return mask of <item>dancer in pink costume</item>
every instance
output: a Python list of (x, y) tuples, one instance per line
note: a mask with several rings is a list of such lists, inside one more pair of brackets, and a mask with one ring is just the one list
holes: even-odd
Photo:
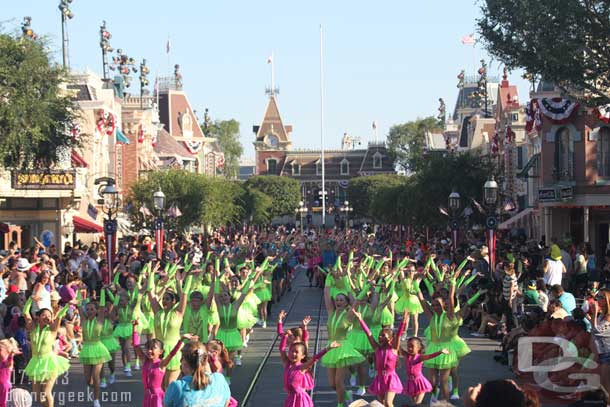
[[(278, 317), (277, 332), (281, 339), (286, 338), (286, 348), (291, 348), (292, 343), (301, 342), (305, 345), (307, 351), (308, 349), (308, 342), (309, 336), (308, 329), (308, 325), (311, 321), (311, 317), (307, 316), (303, 319), (300, 327), (293, 328), (289, 329), (285, 332), (283, 328), (283, 321), (286, 316), (286, 311), (282, 309)], [(313, 377), (310, 371), (307, 371), (304, 377), (303, 387), (307, 390), (313, 390), (314, 384)]]
[[(135, 320), (131, 323), (135, 326), (132, 332), (132, 341), (136, 355), (142, 362), (142, 377), (145, 394), (141, 407), (163, 407), (164, 392), (162, 388), (162, 383), (165, 372), (165, 368), (173, 357), (177, 354), (184, 342), (179, 340), (168, 355), (162, 359), (163, 353), (163, 343), (157, 339), (152, 339), (146, 342), (146, 352), (141, 348), (139, 336), (136, 327), (139, 323)], [(183, 338), (190, 340), (197, 338), (189, 334), (184, 334)]]
[(425, 351), (421, 340), (416, 337), (411, 337), (407, 343), (407, 352), (401, 351), (405, 359), (405, 364), (407, 375), (407, 380), (405, 384), (403, 394), (410, 396), (416, 404), (421, 404), (426, 393), (432, 391), (432, 385), (422, 373), (423, 361), (434, 358), (442, 354), (448, 355), (450, 350), (446, 349), (427, 355), (421, 354)]
[[(233, 366), (233, 362), (229, 356), (228, 352), (221, 341), (217, 340), (210, 340), (206, 346), (208, 353), (208, 359), (210, 367), (212, 373), (223, 373), (224, 368), (225, 366), (229, 368)], [(230, 396), (229, 402), (227, 407), (237, 407), (238, 404), (237, 400)], [(230, 385), (229, 379), (227, 382)]]
[(0, 340), (0, 407), (6, 407), (9, 393), (12, 387), (11, 380), (13, 369), (13, 355), (20, 353), (17, 343), (13, 338)]
[(386, 407), (393, 407), (393, 403), (396, 393), (402, 393), (403, 387), (399, 377), (395, 370), (397, 362), (399, 358), (400, 342), (400, 338), (405, 330), (408, 310), (404, 310), (402, 322), (396, 335), (391, 328), (384, 328), (379, 332), (378, 343), (374, 338), (368, 326), (367, 326), (360, 313), (352, 309), (352, 312), (358, 319), (362, 328), (375, 352), (375, 363), (376, 375), (369, 387), (369, 392), (376, 395), (378, 400)]
[(280, 354), (284, 367), (284, 388), (288, 394), (284, 403), (284, 407), (313, 407), (314, 405), (310, 396), (307, 392), (309, 386), (313, 387), (310, 380), (307, 376), (311, 377), (308, 372), (318, 360), (322, 358), (327, 351), (339, 347), (341, 344), (335, 341), (308, 361), (307, 354), (307, 349), (304, 343), (300, 342), (293, 342), (287, 355), (286, 352), (287, 335), (284, 335), (280, 343)]

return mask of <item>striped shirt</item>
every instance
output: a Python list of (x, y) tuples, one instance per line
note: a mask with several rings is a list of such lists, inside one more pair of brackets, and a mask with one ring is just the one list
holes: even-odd
[(514, 299), (517, 293), (517, 280), (514, 274), (512, 275), (505, 275), (503, 282), (503, 298), (507, 301)]

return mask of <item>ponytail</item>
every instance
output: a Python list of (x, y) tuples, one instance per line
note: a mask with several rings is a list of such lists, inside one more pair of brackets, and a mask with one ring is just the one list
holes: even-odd
[(187, 350), (183, 352), (183, 357), (193, 371), (191, 386), (192, 389), (197, 390), (205, 389), (210, 384), (210, 378), (207, 371), (206, 372), (208, 354), (204, 344), (198, 343), (194, 343), (189, 346)]

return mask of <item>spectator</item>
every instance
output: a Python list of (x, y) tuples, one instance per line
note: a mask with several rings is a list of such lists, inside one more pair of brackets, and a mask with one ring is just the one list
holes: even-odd
[(546, 292), (546, 287), (545, 283), (543, 279), (538, 279), (536, 282), (536, 289), (538, 293), (538, 298), (539, 298), (538, 302), (540, 306), (544, 312), (547, 312), (549, 303), (549, 298)]
[(506, 324), (509, 330), (513, 325), (513, 319), (515, 312), (515, 306), (516, 304), (515, 299), (518, 292), (517, 281), (514, 268), (514, 263), (508, 263), (505, 269), (505, 275), (502, 284), (503, 290), (502, 294), (503, 300), (503, 311), (502, 322)]
[(527, 286), (527, 289), (523, 292), (524, 302), (525, 304), (530, 305), (539, 305), (539, 300), (540, 296), (537, 290), (537, 288), (536, 281), (530, 281)]
[(576, 307), (576, 303), (575, 298), (572, 294), (564, 291), (562, 286), (558, 284), (552, 286), (551, 291), (553, 298), (558, 300), (561, 302), (562, 306), (569, 315)]
[(554, 299), (549, 302), (548, 311), (549, 319), (563, 319), (569, 315), (565, 310), (562, 305), (560, 301), (558, 299)]
[(592, 332), (594, 341), (598, 351), (601, 377), (601, 384), (607, 394), (610, 393), (610, 291), (606, 290), (600, 290), (596, 296), (593, 305)]
[(463, 399), (465, 407), (526, 407), (526, 397), (523, 391), (511, 380), (494, 380), (472, 387), (470, 387)]
[(566, 269), (562, 261), (561, 251), (557, 245), (552, 245), (550, 252), (550, 258), (546, 259), (544, 267), (544, 281), (547, 286), (552, 286), (557, 284), (561, 285), (563, 274), (566, 273)]

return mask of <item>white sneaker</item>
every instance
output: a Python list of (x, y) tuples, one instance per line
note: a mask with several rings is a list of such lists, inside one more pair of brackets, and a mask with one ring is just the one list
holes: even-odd
[(102, 379), (100, 382), (100, 388), (103, 389), (107, 388), (107, 383), (105, 379)]
[(100, 407), (100, 403), (99, 400), (94, 400), (93, 403), (93, 407)]
[(403, 342), (407, 340), (408, 339), (408, 335), (406, 333), (401, 336), (401, 341), (403, 341)]
[(452, 378), (450, 375), (448, 379), (448, 384), (449, 392), (452, 392), (453, 388)]
[(115, 375), (113, 374), (111, 374), (108, 379), (108, 384), (110, 384), (110, 385), (115, 383)]
[(140, 370), (140, 366), (139, 362), (135, 364), (133, 368), (133, 369), (137, 371)]
[(353, 387), (355, 387), (357, 383), (357, 379), (356, 374), (352, 374), (350, 377), (350, 385)]
[(366, 390), (364, 386), (360, 386), (355, 392), (354, 394), (358, 396), (364, 396), (366, 394)]
[(460, 398), (459, 394), (456, 392), (454, 393), (450, 396), (451, 401), (452, 400), (459, 400)]
[(241, 356), (237, 355), (236, 357), (235, 355), (235, 364), (236, 366), (240, 366), (242, 365), (242, 361)]
[(262, 324), (262, 328), (267, 328), (267, 324), (266, 321), (263, 321)]
[(132, 374), (131, 368), (127, 368), (125, 371), (125, 372), (126, 377), (130, 377), (134, 376)]

